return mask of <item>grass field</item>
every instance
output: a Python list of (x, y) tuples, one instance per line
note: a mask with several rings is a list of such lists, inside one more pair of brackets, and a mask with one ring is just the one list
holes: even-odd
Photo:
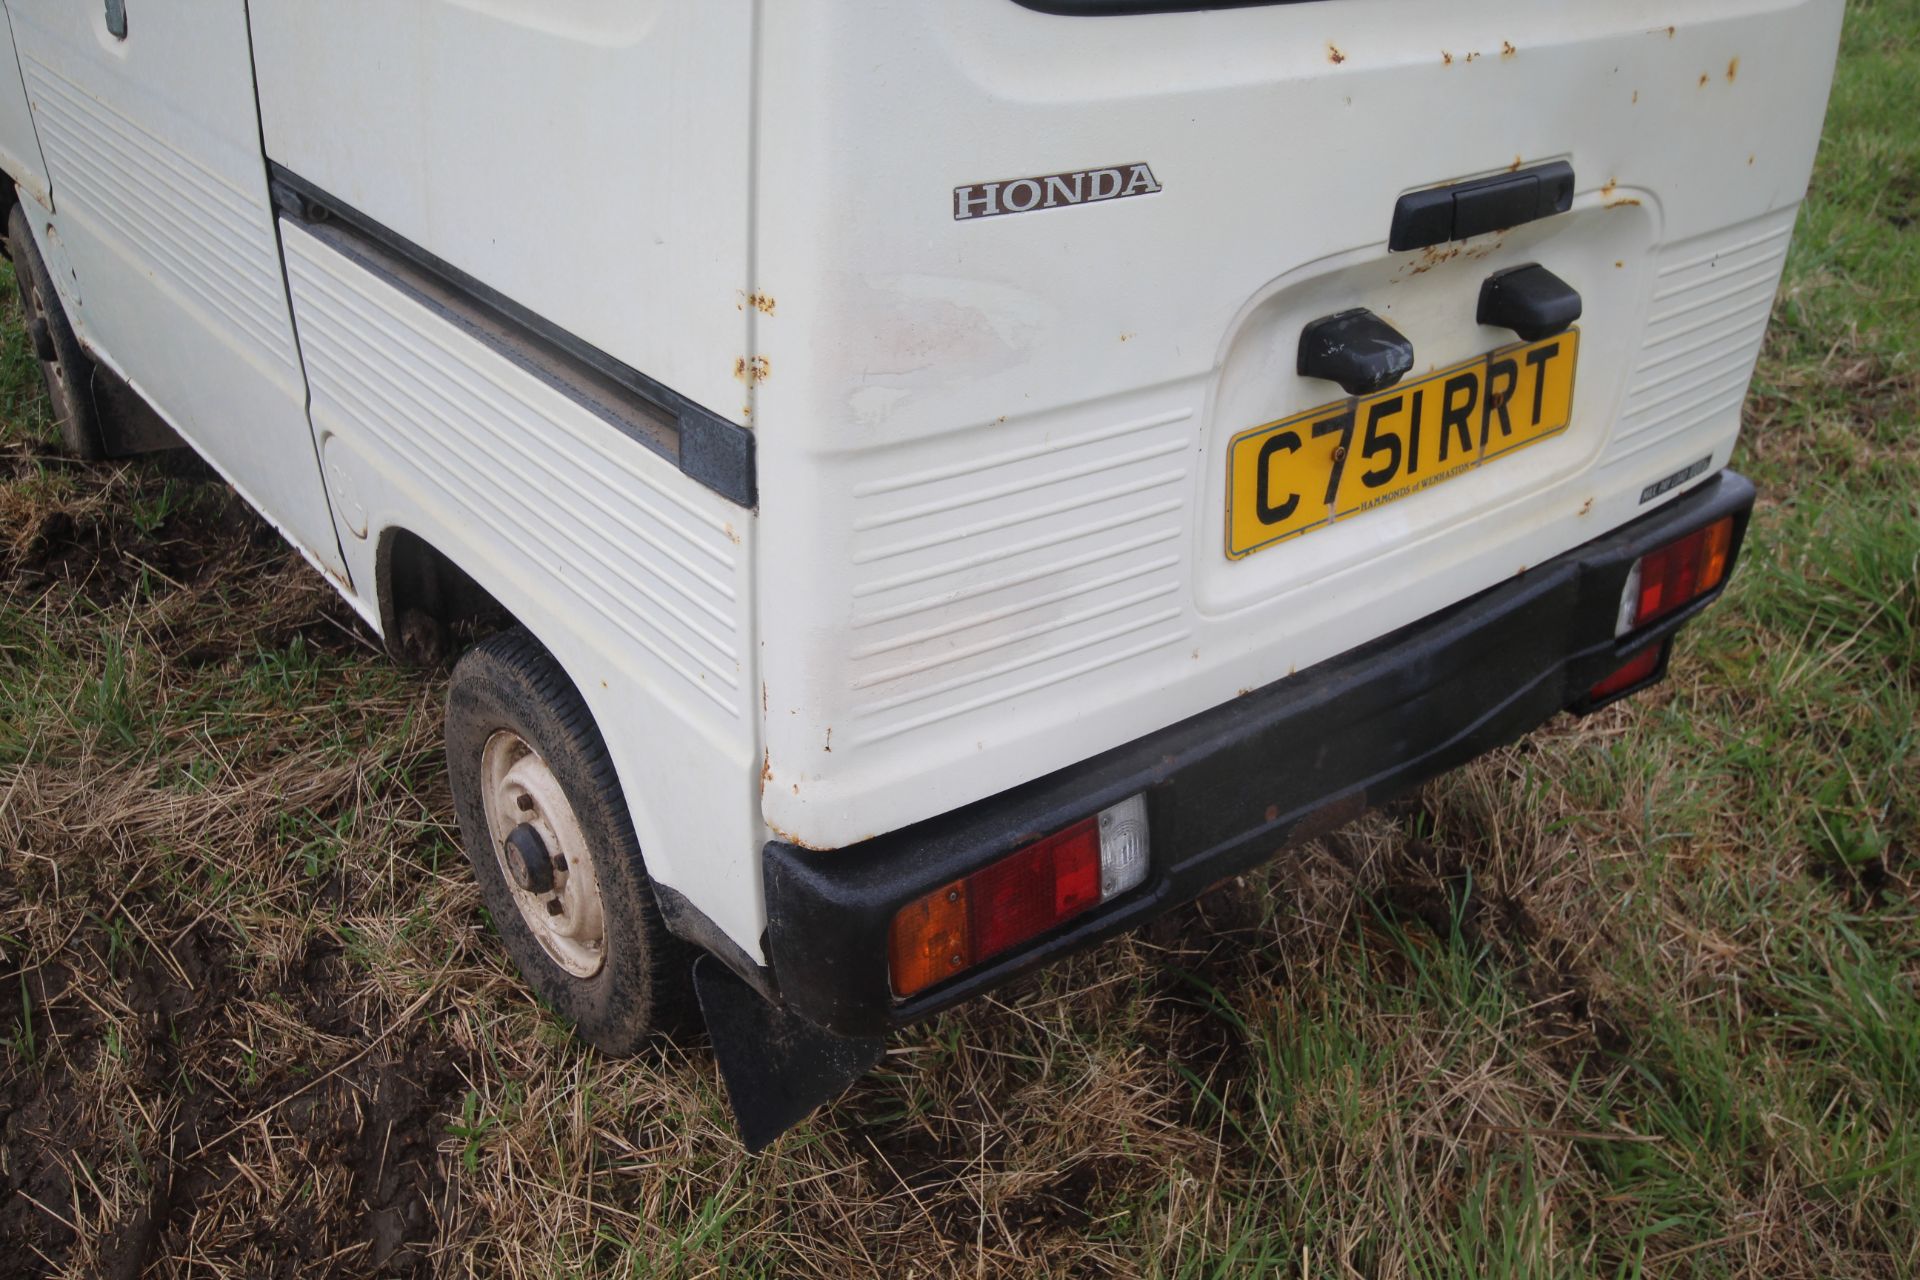
[(1730, 598), (1684, 638), (1668, 685), (1588, 721), (1562, 721), (1138, 935), (901, 1037), (885, 1067), (758, 1159), (740, 1152), (710, 1056), (696, 1040), (629, 1062), (597, 1057), (529, 1000), (484, 925), (454, 833), (438, 744), (440, 681), (395, 669), (318, 578), (198, 464), (177, 458), (85, 466), (59, 460), (8, 280), (0, 416), (0, 1274), (649, 1276), (654, 1275), (1893, 1276), (1920, 1273), (1920, 249), (1920, 0), (1854, 0), (1822, 159), (1750, 403), (1740, 467), (1761, 482), (1764, 502)]

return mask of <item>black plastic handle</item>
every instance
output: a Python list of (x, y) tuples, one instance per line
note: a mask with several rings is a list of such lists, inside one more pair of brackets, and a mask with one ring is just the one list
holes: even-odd
[(1510, 329), (1525, 341), (1532, 342), (1562, 333), (1581, 317), (1583, 306), (1579, 293), (1540, 264), (1529, 264), (1497, 272), (1483, 282), (1478, 303), (1477, 319), (1479, 324)]
[(1358, 308), (1318, 319), (1308, 324), (1302, 332), (1297, 364), (1299, 375), (1333, 381), (1353, 396), (1366, 395), (1394, 385), (1413, 367), (1414, 349), (1409, 339), (1368, 309)]
[(1429, 247), (1519, 225), (1570, 210), (1576, 181), (1572, 167), (1567, 162), (1553, 162), (1532, 168), (1456, 184), (1408, 193), (1397, 202), (1390, 231), (1389, 249), (1396, 252)]

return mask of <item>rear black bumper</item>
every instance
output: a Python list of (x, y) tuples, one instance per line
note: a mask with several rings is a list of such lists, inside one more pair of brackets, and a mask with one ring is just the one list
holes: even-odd
[[(1088, 760), (935, 819), (844, 849), (819, 853), (774, 840), (764, 850), (770, 968), (785, 1005), (806, 1020), (846, 1036), (871, 1036), (979, 994), (1030, 968), (1083, 948), (1199, 896), (1206, 888), (1409, 788), (1521, 736), (1564, 709), (1580, 707), (1586, 691), (1646, 645), (1662, 645), (1718, 591), (1621, 643), (1614, 635), (1621, 592), (1636, 557), (1723, 515), (1736, 516), (1733, 555), (1737, 557), (1755, 495), (1747, 479), (1725, 472), (1662, 509), (1458, 605), (1356, 650)], [(1142, 790), (1149, 796), (1153, 866), (1146, 884), (1022, 948), (904, 1002), (892, 997), (887, 968), (888, 928), (899, 907), (1048, 833)]]

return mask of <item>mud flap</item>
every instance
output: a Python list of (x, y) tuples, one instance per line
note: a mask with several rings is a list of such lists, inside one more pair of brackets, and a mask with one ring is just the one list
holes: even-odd
[(850, 1038), (830, 1032), (765, 999), (713, 957), (701, 954), (693, 968), (694, 985), (741, 1137), (749, 1152), (759, 1152), (818, 1107), (840, 1095), (879, 1061), (885, 1050), (883, 1038)]

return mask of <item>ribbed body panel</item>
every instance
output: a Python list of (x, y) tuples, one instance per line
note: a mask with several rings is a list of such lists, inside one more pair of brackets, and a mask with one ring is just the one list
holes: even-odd
[(1002, 427), (981, 429), (976, 456), (961, 462), (873, 475), (854, 486), (852, 616), (849, 678), (854, 697), (853, 741), (874, 742), (1076, 679), (1183, 640), (1191, 630), (1184, 606), (1185, 530), (1193, 435), (1191, 411), (1175, 410), (1037, 442)]
[(174, 295), (253, 357), (281, 370), (294, 365), (274, 239), (263, 207), (206, 166), (34, 58), (25, 57), (23, 67), (52, 180), (64, 208), (111, 228)]
[(357, 447), (383, 449), (406, 474), (466, 519), (492, 528), (577, 609), (616, 630), (637, 658), (737, 718), (745, 704), (740, 671), (740, 563), (728, 520), (677, 492), (689, 484), (662, 461), (553, 389), (499, 358), (389, 285), (307, 236), (288, 236), (289, 281), (318, 424), (353, 429)]

